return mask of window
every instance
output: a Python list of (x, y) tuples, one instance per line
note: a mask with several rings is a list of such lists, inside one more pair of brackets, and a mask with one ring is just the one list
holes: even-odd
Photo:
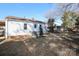
[(37, 24), (34, 24), (34, 28), (38, 27), (37, 26)]
[(27, 28), (27, 24), (24, 24), (24, 30), (28, 29)]

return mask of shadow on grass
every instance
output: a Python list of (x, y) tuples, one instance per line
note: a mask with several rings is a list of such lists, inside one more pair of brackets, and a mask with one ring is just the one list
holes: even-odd
[[(31, 45), (31, 42), (27, 42), (28, 46), (25, 45), (23, 41), (9, 41), (11, 42), (7, 42), (1, 45), (0, 46), (0, 56), (57, 56), (57, 52), (56, 54), (52, 49), (51, 51), (47, 49), (50, 48), (45, 46), (46, 47), (42, 47), (42, 45), (40, 44), (32, 43)], [(35, 48), (35, 46), (36, 44), (37, 46)], [(29, 44), (30, 44), (30, 45), (29, 46)], [(34, 44), (35, 44), (35, 45), (34, 45)]]
[[(78, 54), (79, 56), (79, 36), (78, 38), (79, 35), (74, 33), (73, 35), (72, 33), (70, 37), (66, 37), (67, 38), (64, 37), (61, 38), (65, 39), (64, 42), (68, 42), (66, 44), (68, 47), (69, 48), (75, 51), (77, 56)], [(73, 47), (72, 43), (73, 44), (74, 44), (78, 47)], [(72, 39), (71, 40), (67, 39), (68, 38)], [(68, 44), (69, 44), (69, 45), (68, 46)]]
[(24, 44), (22, 41), (9, 41), (11, 42), (7, 42), (1, 45), (0, 46), (0, 55), (3, 56), (16, 56), (19, 55), (17, 56), (24, 55), (30, 55), (27, 53), (29, 53)]

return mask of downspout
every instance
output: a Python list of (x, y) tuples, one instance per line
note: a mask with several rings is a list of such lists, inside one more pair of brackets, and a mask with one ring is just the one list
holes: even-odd
[(8, 22), (7, 24), (8, 20), (6, 18), (5, 23), (5, 37), (7, 40), (8, 36)]

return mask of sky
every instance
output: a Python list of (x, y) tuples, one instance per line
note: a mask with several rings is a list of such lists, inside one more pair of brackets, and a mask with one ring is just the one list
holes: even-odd
[[(48, 3), (0, 3), (0, 19), (3, 19), (7, 16), (13, 16), (20, 17), (31, 18), (35, 18), (37, 20), (43, 21), (47, 22), (47, 19), (45, 17), (45, 12), (46, 12), (52, 8), (52, 9), (56, 9), (56, 5), (54, 4), (49, 3), (51, 4)], [(58, 22), (59, 26), (61, 22), (59, 19), (58, 21), (59, 23)]]

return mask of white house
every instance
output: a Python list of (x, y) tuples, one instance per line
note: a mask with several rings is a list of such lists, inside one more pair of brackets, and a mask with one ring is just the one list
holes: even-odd
[(4, 19), (6, 19), (5, 23), (6, 31), (5, 30), (6, 39), (8, 36), (12, 36), (23, 35), (28, 35), (32, 36), (33, 34), (35, 24), (36, 24), (36, 28), (38, 33), (39, 33), (39, 25), (43, 25), (42, 26), (44, 33), (46, 32), (46, 26), (47, 24), (41, 21), (31, 20), (33, 19), (22, 18), (13, 16), (9, 16)]

